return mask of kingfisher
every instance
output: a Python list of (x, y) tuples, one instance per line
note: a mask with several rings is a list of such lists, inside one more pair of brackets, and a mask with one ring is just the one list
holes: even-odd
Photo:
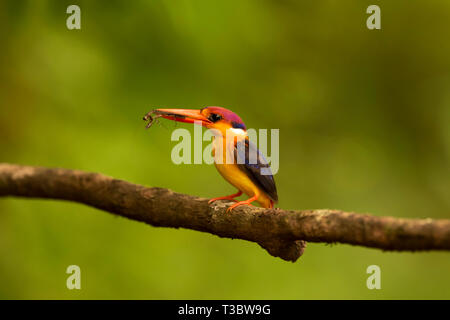
[[(160, 117), (174, 121), (198, 124), (212, 131), (213, 135), (212, 150), (215, 166), (223, 178), (236, 188), (238, 192), (227, 196), (212, 198), (209, 203), (219, 200), (228, 200), (236, 202), (227, 209), (228, 213), (238, 206), (245, 205), (251, 205), (255, 201), (265, 208), (273, 208), (278, 199), (276, 185), (269, 165), (263, 155), (249, 139), (246, 126), (239, 116), (226, 108), (214, 106), (210, 106), (200, 109), (155, 109), (144, 115), (144, 120), (149, 121), (147, 128), (151, 126), (154, 120)], [(239, 201), (235, 199), (244, 193), (249, 197), (246, 201)], [(245, 152), (237, 145), (245, 146)], [(232, 134), (227, 135), (230, 130)]]

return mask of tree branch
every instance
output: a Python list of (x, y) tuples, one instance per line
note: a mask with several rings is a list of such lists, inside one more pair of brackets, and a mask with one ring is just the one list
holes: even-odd
[(306, 245), (305, 241), (333, 243), (337, 242), (389, 250), (407, 251), (430, 250), (450, 250), (450, 220), (416, 219), (399, 219), (391, 217), (382, 217), (331, 210), (315, 210), (293, 211), (277, 209), (265, 209), (246, 206), (241, 206), (229, 213), (225, 212), (229, 204), (225, 202), (217, 202), (213, 205), (208, 205), (207, 199), (176, 193), (170, 190), (161, 188), (150, 188), (115, 179), (99, 174), (74, 170), (56, 169), (8, 164), (0, 164), (0, 196), (12, 196), (59, 199), (78, 202), (134, 220), (141, 221), (157, 227), (185, 228), (209, 233), (222, 237), (241, 239), (256, 242), (272, 255), (288, 261), (296, 261), (302, 254)]

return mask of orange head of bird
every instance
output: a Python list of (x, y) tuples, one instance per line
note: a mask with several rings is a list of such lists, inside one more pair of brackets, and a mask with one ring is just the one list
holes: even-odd
[(144, 120), (153, 119), (152, 114), (155, 117), (162, 117), (171, 120), (188, 123), (197, 123), (209, 129), (213, 129), (217, 130), (223, 134), (225, 134), (226, 130), (232, 128), (246, 131), (246, 127), (241, 118), (236, 114), (225, 108), (214, 106), (210, 106), (200, 109), (155, 109), (148, 113), (144, 118)]

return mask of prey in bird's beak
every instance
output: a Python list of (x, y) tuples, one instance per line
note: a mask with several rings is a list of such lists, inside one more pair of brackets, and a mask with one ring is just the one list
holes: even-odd
[(143, 121), (149, 121), (146, 128), (149, 129), (156, 119), (162, 117), (166, 119), (181, 122), (189, 123), (200, 122), (202, 126), (208, 127), (208, 125), (212, 123), (209, 119), (202, 114), (202, 109), (198, 110), (194, 109), (154, 109), (149, 112), (144, 116)]
[(143, 117), (144, 122), (145, 121), (149, 121), (148, 122), (146, 126), (146, 129), (150, 128), (157, 119), (158, 118), (162, 116), (158, 115), (152, 115), (154, 111), (153, 110), (149, 112)]

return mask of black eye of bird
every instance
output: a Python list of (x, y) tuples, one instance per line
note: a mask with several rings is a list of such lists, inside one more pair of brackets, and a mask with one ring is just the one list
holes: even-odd
[(220, 114), (211, 113), (208, 118), (211, 122), (216, 122), (222, 119), (222, 116), (218, 115)]

